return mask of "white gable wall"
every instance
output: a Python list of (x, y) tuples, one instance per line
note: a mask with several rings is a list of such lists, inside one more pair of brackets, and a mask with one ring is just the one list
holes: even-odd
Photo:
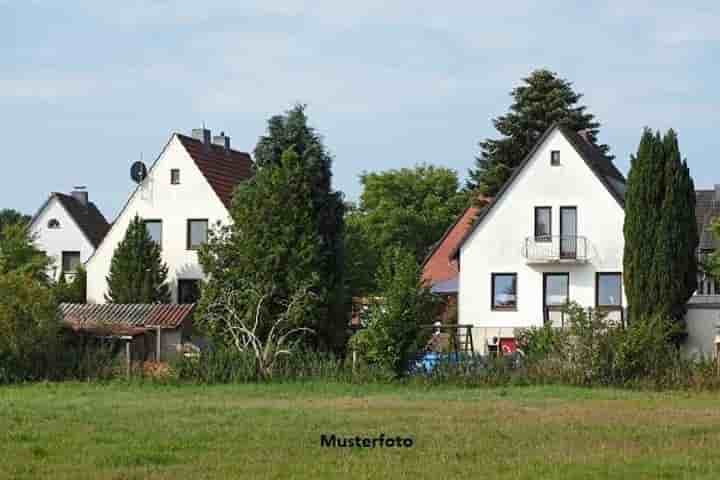
[[(79, 251), (81, 262), (87, 261), (94, 251), (94, 247), (74, 220), (65, 209), (57, 198), (53, 197), (36, 217), (30, 227), (30, 232), (35, 236), (35, 244), (38, 249), (44, 251), (52, 260), (48, 273), (53, 280), (58, 280), (62, 269), (62, 251)], [(61, 227), (57, 229), (48, 229), (48, 222), (52, 219), (57, 219)]]
[[(595, 272), (622, 272), (624, 210), (557, 128), (546, 140), (461, 248), (459, 286), (459, 322), (487, 328), (474, 330), (491, 332), (495, 328), (503, 327), (502, 336), (512, 336), (513, 327), (541, 326), (543, 321), (543, 272), (569, 272), (569, 298), (585, 306), (595, 306)], [(585, 264), (554, 264), (528, 265), (522, 255), (523, 239), (534, 236), (534, 210), (536, 206), (552, 206), (552, 235), (560, 235), (560, 206), (577, 206), (577, 235), (587, 237), (589, 262)], [(491, 275), (493, 273), (517, 273), (517, 311), (492, 311), (491, 306)], [(561, 152), (561, 166), (550, 166), (550, 153), (553, 149)]]
[[(127, 205), (116, 220), (95, 254), (86, 265), (88, 277), (87, 299), (89, 303), (103, 303), (107, 288), (106, 278), (109, 272), (111, 260), (116, 247), (123, 238), (130, 222), (136, 214), (147, 220), (162, 220), (162, 256), (169, 269), (168, 280), (172, 293), (172, 301), (177, 302), (177, 279), (203, 279), (202, 269), (198, 262), (196, 251), (187, 250), (187, 219), (207, 219), (210, 227), (220, 221), (225, 223), (229, 221), (229, 213), (177, 137), (174, 136), (151, 169), (143, 184), (132, 194)], [(180, 185), (170, 184), (170, 171), (175, 168), (180, 169)]]

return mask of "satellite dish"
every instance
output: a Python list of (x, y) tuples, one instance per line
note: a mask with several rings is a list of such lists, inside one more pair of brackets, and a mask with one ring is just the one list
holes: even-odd
[(141, 161), (137, 161), (132, 164), (130, 172), (131, 179), (137, 183), (141, 183), (147, 176), (147, 168), (145, 164)]

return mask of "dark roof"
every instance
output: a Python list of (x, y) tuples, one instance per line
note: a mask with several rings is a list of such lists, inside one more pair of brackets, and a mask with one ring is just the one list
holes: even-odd
[(227, 150), (221, 145), (212, 144), (207, 145), (198, 139), (177, 133), (177, 137), (183, 145), (225, 206), (229, 208), (235, 187), (242, 181), (251, 178), (253, 174), (253, 163), (249, 154), (231, 149)]
[(695, 213), (699, 236), (699, 250), (717, 249), (720, 245), (710, 228), (713, 221), (720, 216), (720, 193), (713, 190), (696, 190), (696, 206)]
[(477, 228), (486, 215), (490, 212), (544, 142), (555, 129), (559, 129), (596, 176), (622, 208), (624, 208), (625, 178), (613, 164), (612, 160), (603, 155), (598, 148), (586, 141), (578, 134), (560, 123), (555, 123), (549, 127), (537, 141), (532, 149), (515, 169), (510, 177), (503, 185), (493, 200), (479, 212), (473, 225), (465, 234), (450, 254), (450, 259), (458, 256), (461, 247)]
[[(70, 195), (54, 192), (51, 195), (49, 200), (56, 197), (63, 207), (73, 219), (95, 248), (97, 248), (109, 230), (110, 225), (94, 203), (89, 201), (87, 205)], [(43, 205), (40, 211), (44, 209)]]
[(59, 307), (61, 317), (64, 324), (75, 330), (91, 331), (108, 330), (116, 333), (123, 332), (129, 334), (141, 333), (146, 329), (156, 327), (171, 329), (179, 328), (192, 312), (195, 306), (194, 304), (78, 304), (62, 303)]

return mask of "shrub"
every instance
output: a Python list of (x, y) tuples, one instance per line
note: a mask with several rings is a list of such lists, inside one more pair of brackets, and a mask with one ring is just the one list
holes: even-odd
[(354, 335), (350, 341), (350, 349), (357, 351), (366, 362), (382, 370), (401, 375), (405, 370), (410, 359), (415, 358), (426, 338), (419, 325), (432, 323), (436, 301), (427, 288), (420, 283), (420, 271), (413, 254), (394, 248), (385, 258), (378, 274), (378, 284), (380, 288), (380, 300), (375, 300), (378, 304), (371, 308), (367, 327)]

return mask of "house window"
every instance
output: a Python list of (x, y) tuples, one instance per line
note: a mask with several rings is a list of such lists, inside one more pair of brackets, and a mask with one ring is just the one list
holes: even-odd
[(160, 246), (162, 245), (162, 220), (145, 220), (144, 222), (146, 230), (149, 234), (150, 238)]
[(62, 251), (62, 273), (73, 273), (77, 271), (81, 264), (80, 257), (80, 252), (76, 251)]
[(622, 306), (622, 277), (621, 273), (597, 273), (596, 280), (596, 306), (600, 307), (621, 308)]
[(60, 223), (57, 219), (53, 218), (48, 221), (47, 228), (50, 229), (59, 229), (60, 227)]
[(567, 304), (569, 300), (569, 273), (544, 273), (544, 303), (546, 307), (561, 307)]
[(186, 304), (195, 303), (199, 300), (200, 296), (199, 280), (195, 279), (180, 279), (178, 282), (178, 304)]
[(535, 207), (534, 216), (534, 234), (536, 242), (547, 242), (551, 241), (552, 230), (551, 225), (551, 207)]
[(560, 164), (560, 151), (558, 150), (554, 150), (552, 151), (551, 152), (551, 166), (559, 166)]
[(171, 169), (170, 173), (171, 177), (171, 183), (172, 185), (176, 185), (180, 184), (180, 170), (178, 169)]
[(207, 242), (208, 234), (208, 219), (190, 219), (187, 223), (187, 250), (196, 250), (203, 244)]
[(492, 303), (491, 308), (494, 310), (517, 310), (517, 274), (513, 273), (493, 273), (491, 276)]

